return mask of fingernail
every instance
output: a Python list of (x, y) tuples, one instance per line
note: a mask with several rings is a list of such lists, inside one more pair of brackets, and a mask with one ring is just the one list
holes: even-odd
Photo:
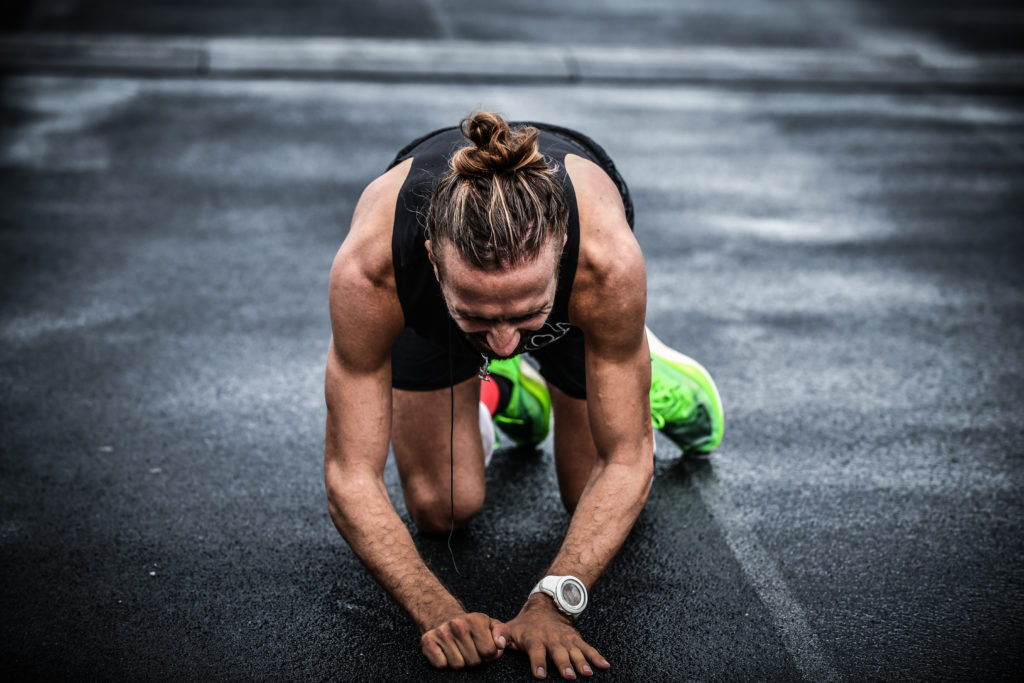
[(545, 669), (542, 667), (537, 667), (536, 672), (537, 676), (541, 678), (544, 678), (546, 674), (545, 673)]
[(584, 664), (581, 668), (582, 672), (586, 674), (592, 674), (593, 672), (589, 665)]
[(575, 679), (575, 671), (570, 667), (566, 667), (563, 672), (563, 677), (571, 679)]
[(503, 649), (506, 645), (506, 640), (504, 636), (499, 636), (498, 641), (499, 646)]

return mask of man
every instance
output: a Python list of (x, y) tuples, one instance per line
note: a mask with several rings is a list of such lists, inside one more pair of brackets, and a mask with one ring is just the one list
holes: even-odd
[[(632, 209), (627, 188), (601, 147), (576, 132), (539, 124), (514, 128), (494, 113), (477, 113), (455, 128), (437, 131), (410, 144), (362, 194), (330, 276), (331, 341), (326, 370), (327, 423), (324, 473), (333, 523), (372, 574), (419, 626), (422, 652), (435, 667), (462, 668), (498, 658), (507, 646), (527, 653), (533, 675), (544, 678), (549, 662), (562, 677), (588, 676), (610, 664), (574, 628), (572, 619), (586, 604), (588, 591), (623, 543), (645, 503), (653, 471), (653, 422), (686, 451), (710, 452), (722, 438), (722, 408), (711, 377), (695, 362), (661, 344), (645, 327), (646, 282), (643, 258), (631, 229)], [(560, 550), (517, 616), (506, 622), (467, 609), (429, 571), (389, 499), (382, 475), (391, 442), (409, 514), (421, 531), (438, 533), (468, 522), (483, 505), (490, 416), (518, 444), (537, 444), (547, 435), (549, 407), (554, 417), (554, 449), (561, 498), (572, 519)], [(539, 374), (520, 357), (525, 352), (539, 364)]]

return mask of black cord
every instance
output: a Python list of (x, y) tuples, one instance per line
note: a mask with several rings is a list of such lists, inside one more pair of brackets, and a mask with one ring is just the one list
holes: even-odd
[(450, 513), (451, 525), (448, 540), (448, 547), (453, 566), (459, 576), (463, 576), (457, 565), (451, 543), (455, 528), (454, 511), (454, 419), (455, 415), (454, 402), (454, 386), (452, 356), (451, 331), (451, 321), (449, 321), (448, 330), (448, 350), (450, 397), (450, 496), (451, 504)]

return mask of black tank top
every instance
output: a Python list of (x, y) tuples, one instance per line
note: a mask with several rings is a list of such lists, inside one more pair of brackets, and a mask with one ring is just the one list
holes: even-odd
[[(435, 185), (450, 168), (450, 159), (458, 149), (470, 144), (457, 127), (436, 131), (413, 142), (400, 152), (389, 168), (411, 157), (413, 161), (397, 200), (393, 230), (392, 251), (397, 290), (406, 324), (421, 336), (445, 348), (451, 338), (463, 336), (449, 315), (425, 247), (425, 222), (430, 199)], [(562, 253), (554, 305), (544, 325), (529, 336), (526, 351), (539, 349), (564, 336), (571, 328), (568, 314), (570, 297), (577, 266), (579, 247), (579, 216), (573, 186), (565, 170), (565, 155), (572, 153), (604, 166), (606, 157), (583, 146), (588, 139), (571, 131), (541, 124), (530, 123), (540, 129), (539, 151), (557, 166), (555, 173), (564, 190), (569, 212), (566, 243)]]

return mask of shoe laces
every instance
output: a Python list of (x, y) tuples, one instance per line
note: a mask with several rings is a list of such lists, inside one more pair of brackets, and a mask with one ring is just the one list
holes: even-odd
[(655, 429), (663, 429), (665, 425), (683, 420), (691, 414), (695, 401), (693, 391), (682, 385), (671, 381), (661, 376), (657, 373), (652, 373), (652, 383), (650, 395), (652, 422)]

